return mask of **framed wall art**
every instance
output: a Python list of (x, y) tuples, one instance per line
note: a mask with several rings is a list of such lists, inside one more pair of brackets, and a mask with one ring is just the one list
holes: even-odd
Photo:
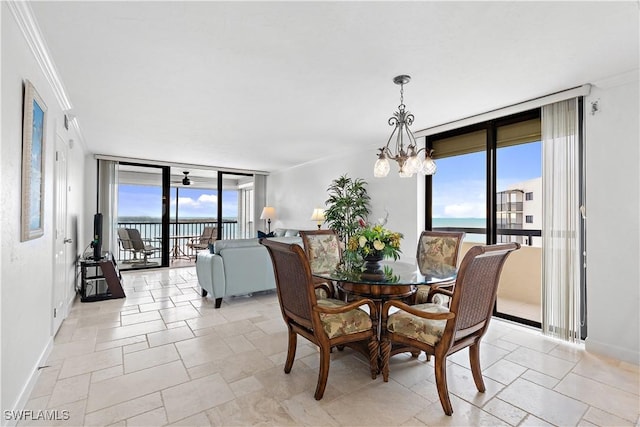
[(22, 156), (21, 221), (21, 242), (41, 237), (44, 233), (44, 178), (47, 107), (30, 81), (25, 80), (24, 97)]

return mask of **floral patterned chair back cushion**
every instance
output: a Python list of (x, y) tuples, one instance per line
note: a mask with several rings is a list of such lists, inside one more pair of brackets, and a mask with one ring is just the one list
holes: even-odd
[(426, 272), (444, 264), (456, 267), (461, 242), (464, 237), (464, 233), (450, 233), (422, 232), (418, 246), (417, 260), (421, 272)]
[(335, 270), (341, 260), (339, 241), (337, 234), (309, 234), (307, 237), (308, 246), (307, 250), (310, 266), (312, 272), (329, 272)]

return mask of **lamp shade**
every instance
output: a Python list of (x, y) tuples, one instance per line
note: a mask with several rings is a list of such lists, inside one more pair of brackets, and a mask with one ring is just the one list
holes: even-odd
[(265, 220), (270, 220), (275, 219), (275, 215), (276, 215), (274, 207), (265, 206), (262, 211), (260, 218), (261, 219)]
[(325, 210), (321, 208), (315, 208), (310, 219), (316, 221), (324, 221), (325, 219)]

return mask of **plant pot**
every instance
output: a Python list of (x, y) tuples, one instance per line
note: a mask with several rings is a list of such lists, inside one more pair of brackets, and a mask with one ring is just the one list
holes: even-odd
[(380, 255), (369, 255), (364, 257), (365, 263), (365, 269), (364, 273), (371, 274), (380, 275), (384, 275), (381, 262), (384, 258)]

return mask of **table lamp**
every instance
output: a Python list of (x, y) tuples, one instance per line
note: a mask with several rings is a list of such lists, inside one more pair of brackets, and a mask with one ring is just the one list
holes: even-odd
[(312, 214), (311, 219), (312, 220), (317, 221), (318, 230), (319, 229), (321, 228), (321, 224), (325, 221), (325, 210), (321, 208), (315, 208)]
[(273, 207), (265, 206), (262, 211), (260, 218), (261, 219), (265, 219), (267, 220), (268, 228), (268, 233), (270, 233), (270, 226), (272, 219), (275, 219), (275, 210)]

